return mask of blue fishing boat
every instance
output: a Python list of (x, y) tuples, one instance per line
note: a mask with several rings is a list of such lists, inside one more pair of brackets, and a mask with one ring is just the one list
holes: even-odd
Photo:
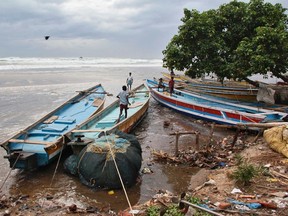
[(195, 118), (198, 118), (222, 124), (233, 125), (240, 123), (253, 123), (268, 122), (283, 121), (283, 119), (287, 114), (287, 113), (268, 110), (266, 109), (262, 109), (245, 105), (235, 104), (220, 100), (210, 97), (205, 97), (205, 96), (175, 89), (172, 95), (166, 91), (167, 83), (165, 88), (158, 88), (158, 81), (146, 79), (148, 80), (146, 82), (151, 92), (153, 98), (161, 104), (183, 113), (190, 115)]
[(78, 92), (78, 94), (54, 110), (23, 130), (19, 132), (1, 144), (2, 147), (6, 150), (7, 154), (5, 157), (9, 160), (11, 168), (28, 169), (35, 169), (48, 164), (55, 159), (64, 148), (66, 143), (71, 140), (67, 137), (67, 133), (76, 128), (75, 127), (83, 122), (97, 112), (103, 108), (106, 94), (101, 84), (98, 84), (86, 90)]
[(75, 154), (79, 153), (80, 150), (85, 146), (90, 143), (92, 143), (98, 138), (101, 133), (107, 133), (117, 129), (118, 130), (123, 132), (128, 133), (142, 120), (145, 115), (147, 111), (149, 106), (150, 94), (149, 90), (147, 86), (142, 84), (129, 92), (129, 100), (131, 104), (128, 107), (127, 118), (124, 117), (124, 113), (119, 119), (119, 114), (120, 110), (119, 105), (119, 99), (115, 101), (111, 104), (95, 115), (76, 127), (69, 135), (72, 140), (69, 144), (72, 148)]

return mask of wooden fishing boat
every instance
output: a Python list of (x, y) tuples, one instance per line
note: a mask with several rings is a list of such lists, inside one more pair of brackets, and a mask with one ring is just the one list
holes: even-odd
[(194, 86), (190, 83), (184, 87), (182, 86), (181, 88), (187, 90), (185, 91), (193, 92), (204, 95), (211, 95), (220, 98), (225, 98), (238, 101), (256, 101), (258, 89), (251, 89), (239, 88), (215, 86)]
[[(222, 98), (225, 98), (234, 100), (247, 101), (256, 101), (257, 94), (258, 92), (258, 88), (255, 88), (250, 85), (241, 83), (241, 82), (230, 81), (226, 81), (222, 84), (218, 82), (214, 81), (215, 82), (209, 81), (201, 81), (193, 79), (189, 79), (189, 78), (182, 75), (174, 75), (174, 80), (176, 81), (176, 85), (175, 87), (179, 89), (184, 89), (188, 91), (206, 95), (210, 95)], [(170, 74), (162, 72), (163, 75), (166, 79), (167, 77), (166, 81), (171, 78)]]
[(176, 110), (183, 113), (193, 116), (193, 117), (215, 122), (222, 124), (235, 125), (239, 123), (256, 123), (265, 122), (284, 121), (282, 120), (287, 114), (287, 113), (268, 110), (264, 109), (260, 109), (244, 105), (230, 103), (213, 98), (186, 92), (176, 89), (172, 95), (171, 95), (163, 89), (158, 90), (157, 86), (157, 82), (154, 80), (147, 80), (146, 82), (151, 92), (153, 98), (161, 104)]
[(0, 145), (8, 152), (5, 157), (9, 160), (11, 168), (28, 169), (34, 169), (48, 164), (59, 155), (59, 154), (64, 148), (69, 139), (66, 134), (72, 130), (91, 116), (102, 109), (104, 104), (106, 93), (100, 83), (86, 90), (82, 91), (48, 114), (4, 142)]
[(149, 106), (150, 94), (148, 87), (143, 84), (134, 89), (130, 92), (129, 101), (132, 104), (128, 106), (127, 118), (124, 118), (124, 112), (119, 120), (119, 114), (120, 110), (119, 105), (119, 99), (114, 102), (100, 112), (95, 115), (80, 125), (74, 130), (70, 134), (72, 140), (69, 144), (72, 148), (74, 153), (77, 154), (83, 147), (92, 142), (99, 137), (100, 133), (107, 133), (117, 129), (123, 132), (128, 133), (141, 121), (147, 111)]
[[(174, 74), (173, 77), (174, 77), (174, 81), (177, 82), (188, 82), (188, 80), (184, 75)], [(171, 75), (170, 73), (162, 72), (163, 77), (167, 80), (170, 80), (171, 79)]]

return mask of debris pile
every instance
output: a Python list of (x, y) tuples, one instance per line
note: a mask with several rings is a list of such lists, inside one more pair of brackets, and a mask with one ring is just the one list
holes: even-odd
[(232, 162), (232, 155), (241, 151), (248, 145), (241, 140), (237, 140), (236, 144), (234, 145), (229, 144), (229, 138), (225, 138), (216, 144), (218, 145), (213, 145), (201, 150), (197, 151), (193, 149), (183, 150), (179, 150), (177, 156), (164, 152), (161, 150), (158, 151), (153, 149), (152, 154), (155, 160), (160, 161), (164, 161), (170, 163), (181, 164), (203, 168), (208, 168), (213, 169), (227, 166), (228, 164)]

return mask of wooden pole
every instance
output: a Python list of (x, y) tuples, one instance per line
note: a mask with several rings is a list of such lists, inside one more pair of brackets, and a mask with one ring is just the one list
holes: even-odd
[(255, 143), (258, 139), (260, 136), (261, 135), (263, 134), (264, 130), (263, 128), (259, 130), (258, 133), (252, 142), (253, 143)]
[(203, 207), (197, 205), (184, 200), (181, 200), (179, 201), (190, 206), (201, 210), (209, 213), (216, 216), (223, 216), (225, 215), (216, 212), (209, 209), (207, 209)]
[(237, 140), (240, 130), (240, 129), (238, 126), (237, 128), (232, 142), (231, 144), (233, 148)]
[(209, 146), (208, 146), (209, 148), (212, 144), (213, 139), (213, 135), (214, 131), (215, 123), (212, 123), (211, 128), (209, 139)]
[(197, 130), (196, 135), (195, 145), (196, 144), (195, 146), (197, 147), (195, 147), (196, 151), (199, 151), (200, 148), (199, 143), (199, 136), (200, 134)]
[(177, 132), (176, 135), (176, 141), (175, 152), (175, 156), (178, 156), (178, 143), (180, 134)]
[(236, 125), (247, 127), (254, 127), (265, 128), (278, 127), (276, 126), (288, 125), (288, 122), (276, 122), (272, 123), (245, 123), (247, 124), (240, 123)]

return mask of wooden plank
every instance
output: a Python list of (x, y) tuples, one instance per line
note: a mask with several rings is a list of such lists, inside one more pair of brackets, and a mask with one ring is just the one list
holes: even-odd
[(130, 105), (129, 104), (129, 108), (135, 108), (143, 105), (145, 103), (141, 102), (137, 102), (135, 103), (134, 103)]
[(196, 134), (199, 132), (195, 131), (185, 131), (181, 132), (177, 131), (179, 132), (175, 132), (168, 134), (171, 135), (176, 135), (181, 134), (179, 135), (186, 134)]
[(54, 122), (54, 121), (58, 119), (59, 116), (54, 115), (44, 121), (43, 123), (46, 124), (50, 124)]
[(267, 128), (281, 126), (286, 125), (287, 127), (288, 123), (288, 122), (272, 122), (270, 123), (239, 123), (236, 125), (247, 127), (252, 127)]
[(55, 143), (50, 142), (40, 141), (30, 140), (14, 139), (10, 139), (9, 142), (18, 143), (33, 144), (47, 145), (51, 145)]
[(84, 132), (86, 133), (87, 132), (102, 132), (107, 130), (100, 130), (94, 129), (90, 129), (88, 130), (73, 130), (72, 133), (78, 133), (81, 132), (79, 133)]
[(101, 105), (103, 101), (102, 99), (98, 98), (96, 98), (93, 102), (93, 106), (97, 107)]

